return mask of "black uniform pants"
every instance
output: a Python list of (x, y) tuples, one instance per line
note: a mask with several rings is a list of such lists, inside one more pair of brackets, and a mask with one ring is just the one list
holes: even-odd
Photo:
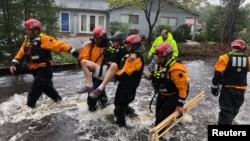
[(240, 108), (244, 101), (244, 96), (245, 90), (242, 90), (234, 88), (228, 88), (222, 87), (220, 96), (219, 97), (219, 104), (220, 110), (218, 120), (218, 124), (221, 125), (228, 125), (232, 124), (232, 122), (235, 117), (238, 113)]
[[(88, 106), (91, 107), (96, 107), (97, 102), (100, 101), (101, 104), (105, 105), (108, 101), (108, 97), (107, 97), (105, 88), (104, 88), (101, 94), (98, 98), (95, 99), (88, 96), (87, 101)], [(93, 87), (94, 89), (98, 88), (98, 87), (102, 82), (103, 81), (94, 77), (92, 77), (93, 83)]]
[(42, 94), (43, 93), (44, 93), (49, 97), (55, 101), (61, 100), (61, 97), (55, 89), (53, 85), (52, 79), (53, 75), (53, 70), (51, 66), (46, 66), (48, 67), (44, 67), (33, 70), (30, 71), (32, 72), (34, 79), (31, 88), (29, 91), (27, 99), (27, 105), (32, 108), (34, 108), (38, 99), (39, 99)]
[(117, 122), (120, 124), (125, 124), (125, 114), (128, 108), (129, 103), (130, 103), (135, 99), (137, 86), (133, 83), (128, 81), (124, 82), (119, 82), (119, 84), (118, 84), (115, 96), (114, 104), (115, 108), (114, 110), (114, 114), (117, 119)]
[(155, 117), (156, 118), (155, 122), (155, 126), (157, 125), (170, 115), (174, 112), (177, 106), (178, 102), (178, 94), (176, 94), (169, 96), (163, 96), (159, 94), (157, 96), (156, 106), (156, 110)]

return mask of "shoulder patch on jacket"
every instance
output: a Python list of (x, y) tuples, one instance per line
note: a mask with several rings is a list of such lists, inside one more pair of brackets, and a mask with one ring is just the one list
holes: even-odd
[(180, 77), (178, 78), (182, 78), (183, 76), (183, 74), (181, 72), (178, 76)]

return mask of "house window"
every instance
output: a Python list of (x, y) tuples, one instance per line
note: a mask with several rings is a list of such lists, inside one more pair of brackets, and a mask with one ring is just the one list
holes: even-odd
[(104, 16), (98, 16), (98, 25), (103, 26), (105, 25), (104, 22), (105, 21)]
[(137, 15), (121, 15), (121, 22), (124, 23), (137, 24), (139, 23), (139, 16)]
[(86, 31), (87, 29), (87, 16), (85, 15), (81, 15), (80, 22), (81, 23), (80, 27), (80, 31)]
[(95, 20), (96, 22), (95, 17), (96, 16), (90, 16), (90, 26), (89, 24), (90, 28), (90, 31), (94, 31), (93, 30), (95, 26)]
[(88, 33), (92, 31), (93, 31), (94, 27), (97, 26), (101, 26), (105, 28), (105, 23), (106, 23), (105, 19), (105, 15), (92, 15), (84, 14), (80, 14), (80, 27), (79, 25), (80, 29), (80, 32), (84, 33)]
[(61, 31), (64, 32), (69, 32), (69, 24), (70, 26), (69, 21), (69, 13), (62, 12), (61, 15)]
[(177, 18), (171, 17), (161, 17), (160, 21), (160, 25), (166, 25), (173, 26), (177, 26)]

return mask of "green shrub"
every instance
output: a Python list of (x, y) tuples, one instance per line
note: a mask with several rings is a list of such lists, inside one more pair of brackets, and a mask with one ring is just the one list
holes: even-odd
[(186, 42), (185, 38), (181, 32), (177, 30), (178, 31), (175, 31), (172, 33), (174, 38), (176, 41), (177, 42)]
[(110, 22), (109, 30), (111, 35), (114, 35), (116, 31), (120, 31), (125, 33), (126, 35), (130, 34), (128, 33), (130, 25), (129, 23), (125, 23), (114, 21), (115, 22)]
[(74, 57), (70, 54), (65, 52), (55, 53), (53, 51), (52, 56), (52, 58), (55, 64), (70, 63), (77, 63), (77, 58)]
[(135, 34), (139, 34), (140, 30), (138, 29), (129, 29), (128, 35)]
[(167, 29), (169, 31), (167, 32), (172, 32), (172, 30), (170, 26), (166, 25), (158, 25), (160, 26), (156, 26), (155, 34), (155, 38), (158, 36), (160, 36), (163, 29)]
[(182, 35), (185, 41), (186, 40), (190, 40), (191, 38), (191, 27), (186, 24), (182, 24), (184, 25), (179, 25), (181, 26), (177, 27), (176, 31), (177, 31), (182, 34)]

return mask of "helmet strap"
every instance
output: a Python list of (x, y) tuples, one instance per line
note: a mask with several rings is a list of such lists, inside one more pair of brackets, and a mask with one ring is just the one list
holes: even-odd
[[(38, 28), (34, 28), (33, 30), (32, 28), (32, 37), (29, 37), (31, 40), (38, 36), (39, 36), (39, 35), (40, 30)], [(38, 30), (39, 32), (36, 33), (36, 30)]]
[(132, 48), (131, 52), (135, 51), (136, 49), (140, 47), (140, 44), (138, 43), (136, 44), (134, 44)]

